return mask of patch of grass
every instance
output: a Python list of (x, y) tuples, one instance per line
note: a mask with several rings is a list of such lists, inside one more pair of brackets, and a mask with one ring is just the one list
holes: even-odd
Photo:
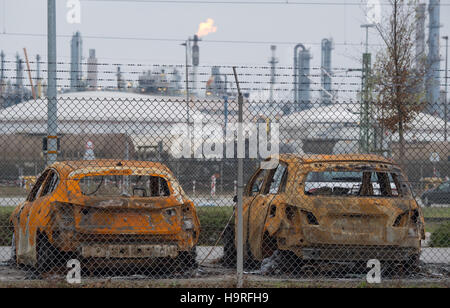
[(450, 207), (430, 207), (426, 208), (422, 208), (422, 209), (425, 219), (430, 218), (445, 218), (450, 219)]
[(431, 234), (430, 241), (430, 246), (433, 247), (450, 247), (450, 221), (438, 225), (440, 226)]
[(201, 230), (199, 242), (199, 245), (205, 245), (209, 246), (214, 245), (217, 241), (221, 233), (225, 227), (228, 221), (233, 213), (233, 206), (222, 206), (220, 207), (198, 207), (197, 212), (201, 225)]
[(0, 188), (0, 196), (3, 197), (17, 197), (26, 196), (27, 194), (27, 193), (26, 189), (18, 187), (13, 187), (3, 186), (1, 187)]
[(12, 232), (12, 231), (9, 224), (9, 219), (15, 207), (0, 207), (0, 246), (8, 246), (11, 244)]
[(445, 223), (443, 222), (427, 222), (426, 220), (425, 225), (425, 231), (431, 233), (435, 232), (435, 230), (439, 228), (441, 224)]

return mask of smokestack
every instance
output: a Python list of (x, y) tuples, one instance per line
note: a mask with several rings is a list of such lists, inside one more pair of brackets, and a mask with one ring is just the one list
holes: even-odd
[(331, 105), (333, 96), (332, 91), (332, 66), (331, 68), (333, 43), (331, 39), (323, 39), (322, 42), (321, 73), (321, 96), (322, 100), (321, 105)]
[(440, 28), (440, 0), (429, 0), (429, 34), (428, 43), (429, 47), (428, 62), (428, 70), (426, 88), (426, 94), (428, 106), (428, 112), (433, 115), (443, 116), (443, 113), (440, 107), (439, 99), (440, 81), (440, 59), (439, 50)]
[(97, 90), (98, 72), (98, 61), (96, 57), (96, 54), (95, 49), (90, 49), (89, 52), (88, 64), (87, 71), (88, 69), (87, 76), (87, 86), (91, 89)]
[(192, 58), (193, 70), (192, 93), (195, 94), (196, 94), (197, 84), (197, 78), (199, 62), (199, 47), (198, 45), (199, 39), (197, 35), (198, 34), (194, 35), (193, 41), (194, 43), (192, 47)]
[(270, 88), (270, 94), (269, 101), (271, 105), (273, 102), (273, 97), (274, 85), (276, 81), (275, 71), (278, 61), (275, 55), (276, 50), (276, 46), (272, 44), (271, 48), (272, 56), (270, 60), (269, 61), (270, 66), (271, 64), (271, 69)]
[[(426, 4), (420, 2), (416, 8), (416, 29), (415, 48), (416, 54), (415, 65), (417, 70), (419, 71), (423, 69), (425, 65), (426, 61), (425, 38), (425, 22), (426, 14), (425, 16), (426, 8)], [(418, 87), (417, 91), (420, 93), (424, 92), (425, 82), (421, 82), (423, 83)]]
[(16, 99), (18, 99), (18, 102), (21, 102), (23, 97), (23, 61), (20, 57), (18, 53), (16, 56), (16, 82), (15, 86), (16, 90)]
[(71, 46), (71, 78), (70, 83), (72, 91), (81, 91), (82, 67), (81, 65), (82, 61), (82, 40), (80, 32), (76, 32), (72, 37)]

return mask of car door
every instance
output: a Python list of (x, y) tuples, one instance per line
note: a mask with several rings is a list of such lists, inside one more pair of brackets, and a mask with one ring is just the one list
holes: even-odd
[[(265, 183), (268, 171), (264, 169), (258, 169), (251, 178), (246, 187), (244, 191), (243, 200), (243, 232), (244, 244), (246, 245), (248, 239), (248, 235), (250, 215), (251, 210), (253, 202), (257, 202), (264, 197), (260, 195), (261, 190), (262, 190)], [(237, 235), (237, 214), (236, 216), (236, 224), (235, 222), (236, 233)], [(244, 255), (248, 251), (244, 248)]]
[(48, 173), (40, 191), (39, 190), (39, 195), (36, 199), (33, 206), (31, 210), (30, 217), (34, 217), (35, 220), (32, 225), (34, 228), (29, 230), (32, 232), (36, 232), (36, 228), (48, 225), (48, 221), (51, 217), (48, 214), (51, 209), (50, 204), (58, 197), (53, 194), (55, 190), (59, 183), (59, 175), (57, 171), (53, 169), (49, 169)]
[[(15, 228), (15, 232), (17, 255), (18, 259), (24, 261), (23, 258), (32, 254), (32, 242), (30, 237), (30, 220), (32, 209), (35, 203), (38, 199), (45, 181), (50, 171), (47, 169), (39, 176), (35, 184), (27, 197), (26, 201), (22, 204), (20, 209), (18, 213), (17, 225)], [(31, 223), (34, 223), (33, 219)], [(31, 229), (34, 229), (32, 225)]]
[(277, 167), (268, 171), (267, 177), (263, 187), (253, 201), (250, 208), (249, 219), (249, 224), (248, 241), (250, 244), (250, 249), (254, 258), (261, 260), (268, 255), (263, 252), (262, 247), (266, 221), (270, 206), (276, 198), (283, 199), (279, 192), (284, 191), (285, 182), (287, 174), (287, 165), (281, 161), (277, 166)]

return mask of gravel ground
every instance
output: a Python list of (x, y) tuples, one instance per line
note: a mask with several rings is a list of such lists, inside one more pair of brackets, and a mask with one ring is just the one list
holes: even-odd
[[(120, 285), (137, 287), (142, 286), (161, 286), (174, 287), (178, 286), (191, 287), (235, 287), (235, 269), (222, 267), (217, 260), (223, 253), (222, 247), (199, 247), (197, 260), (200, 264), (199, 268), (183, 273), (148, 275), (141, 273), (128, 274), (124, 273), (102, 274), (94, 276), (90, 275), (82, 278), (82, 282), (90, 286)], [(365, 275), (348, 273), (343, 275), (344, 271), (337, 272), (297, 274), (290, 274), (275, 272), (268, 274), (262, 274), (259, 270), (245, 271), (245, 279), (249, 286), (253, 287), (264, 286), (274, 287), (295, 286), (359, 286), (365, 283)], [(420, 272), (406, 276), (396, 276), (384, 277), (382, 282), (396, 286), (403, 284), (407, 286), (424, 286), (428, 285), (449, 287), (450, 281), (450, 270), (449, 249), (444, 248), (424, 248)], [(66, 269), (55, 269), (50, 272), (39, 277), (33, 271), (25, 269), (19, 269), (8, 264), (8, 258), (4, 257), (0, 264), (0, 286), (27, 286), (37, 284), (43, 284), (47, 286), (65, 286)], [(0, 256), (4, 256), (9, 251), (9, 247), (0, 247)], [(435, 258), (440, 255), (445, 257)]]

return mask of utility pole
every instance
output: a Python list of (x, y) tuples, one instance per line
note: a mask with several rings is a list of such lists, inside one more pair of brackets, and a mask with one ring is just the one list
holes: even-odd
[(371, 151), (373, 139), (373, 133), (371, 127), (371, 114), (372, 114), (370, 106), (370, 86), (369, 81), (371, 73), (371, 55), (368, 49), (369, 41), (368, 32), (369, 28), (374, 27), (374, 24), (365, 24), (360, 27), (365, 28), (366, 32), (366, 36), (365, 53), (363, 53), (362, 78), (361, 100), (360, 113), (360, 153), (368, 153)]
[(448, 111), (448, 36), (444, 36), (443, 38), (446, 42), (446, 51), (445, 70), (445, 88), (444, 107), (444, 124), (445, 128), (444, 133), (444, 139), (446, 143), (447, 141), (447, 131)]
[(55, 0), (48, 0), (48, 80), (47, 99), (48, 103), (47, 110), (48, 114), (47, 127), (47, 164), (49, 165), (55, 162), (57, 158), (57, 133), (58, 129), (57, 116), (57, 68), (56, 37), (56, 9)]
[(238, 148), (237, 152), (238, 158), (237, 183), (237, 226), (237, 248), (236, 246), (237, 254), (237, 287), (242, 289), (243, 281), (243, 248), (244, 244), (243, 235), (243, 193), (244, 189), (243, 178), (243, 163), (244, 157), (240, 155), (242, 154), (239, 147), (243, 147), (243, 153), (245, 157), (245, 145), (243, 133), (243, 96), (240, 88), (237, 74), (236, 67), (233, 67), (233, 71), (235, 79), (238, 92), (238, 121), (237, 144)]

